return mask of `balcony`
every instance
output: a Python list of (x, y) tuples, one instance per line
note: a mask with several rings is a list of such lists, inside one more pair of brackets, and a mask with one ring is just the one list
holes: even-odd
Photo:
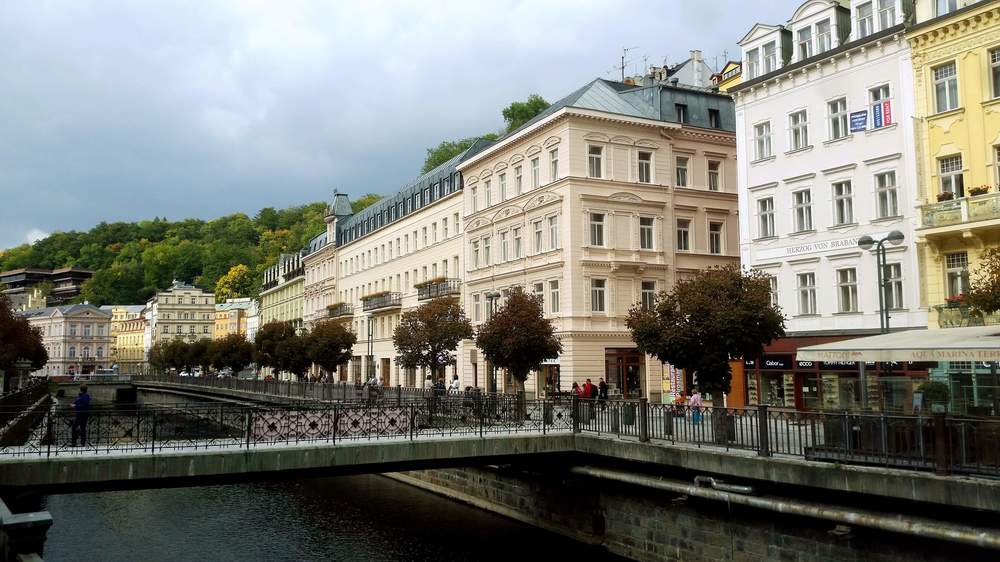
[(975, 326), (1000, 325), (1000, 312), (985, 314), (974, 310), (968, 306), (949, 304), (937, 305), (932, 307), (937, 313), (937, 320), (939, 328), (949, 328)]
[(393, 292), (383, 292), (362, 297), (363, 307), (363, 312), (369, 312), (392, 308), (397, 308), (401, 307), (401, 294)]
[(461, 288), (461, 281), (457, 279), (451, 279), (441, 278), (439, 279), (433, 279), (417, 285), (418, 295), (418, 300), (422, 301), (436, 298), (444, 296), (459, 295)]
[(921, 224), (923, 228), (931, 228), (955, 225), (961, 225), (1000, 218), (1000, 192), (995, 192), (925, 205), (921, 209), (922, 220)]
[(339, 303), (327, 306), (327, 318), (339, 318), (353, 315), (353, 305), (346, 303)]

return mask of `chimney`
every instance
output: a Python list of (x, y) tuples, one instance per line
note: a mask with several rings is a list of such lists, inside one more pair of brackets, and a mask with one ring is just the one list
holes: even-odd
[(702, 57), (702, 51), (700, 50), (690, 50), (690, 59), (695, 62), (700, 62), (703, 60)]
[(699, 50), (690, 50), (690, 59), (692, 63), (692, 81), (694, 86), (701, 87), (705, 86), (705, 78), (703, 75), (703, 65), (702, 52)]

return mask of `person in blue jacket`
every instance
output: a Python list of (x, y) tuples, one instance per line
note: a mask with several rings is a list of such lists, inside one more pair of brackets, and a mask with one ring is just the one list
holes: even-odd
[(80, 392), (73, 402), (73, 406), (75, 414), (71, 430), (72, 432), (72, 442), (71, 446), (76, 446), (78, 438), (81, 446), (86, 446), (86, 427), (90, 411), (91, 396), (89, 394), (86, 384), (80, 385)]

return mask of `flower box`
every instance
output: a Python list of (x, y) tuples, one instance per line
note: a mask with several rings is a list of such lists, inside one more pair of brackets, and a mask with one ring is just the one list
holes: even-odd
[(940, 192), (937, 196), (937, 201), (940, 202), (953, 200), (955, 198), (954, 193), (945, 191), (946, 192)]
[(978, 186), (969, 188), (969, 194), (972, 196), (978, 196), (988, 194), (990, 187), (989, 185)]

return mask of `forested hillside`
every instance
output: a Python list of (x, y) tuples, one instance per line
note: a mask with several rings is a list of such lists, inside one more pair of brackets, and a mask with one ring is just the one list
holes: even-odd
[[(101, 223), (86, 232), (58, 232), (34, 243), (0, 251), (0, 271), (24, 267), (54, 268), (76, 266), (92, 269), (96, 274), (86, 283), (81, 299), (96, 304), (142, 304), (157, 290), (169, 286), (173, 279), (190, 282), (210, 290), (214, 289), (217, 280), (237, 264), (245, 264), (258, 281), (263, 270), (275, 263), (279, 254), (298, 251), (313, 237), (325, 228), (323, 217), (326, 207), (324, 203), (314, 203), (278, 210), (266, 207), (252, 217), (239, 213), (207, 221), (190, 219), (173, 222), (160, 218), (132, 223)], [(358, 201), (369, 204), (379, 198), (365, 196)]]

